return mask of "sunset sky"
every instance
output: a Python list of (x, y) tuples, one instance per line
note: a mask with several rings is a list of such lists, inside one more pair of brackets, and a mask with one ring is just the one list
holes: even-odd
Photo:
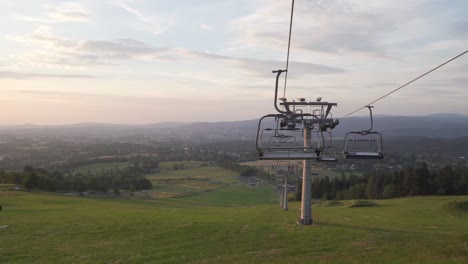
[[(241, 0), (210, 0), (196, 1), (138, 0), (80, 1), (0, 0), (0, 125), (23, 124), (67, 124), (85, 122), (150, 124), (155, 122), (220, 121), (254, 119), (273, 112), (274, 76), (271, 70), (285, 67), (291, 1)], [(468, 49), (468, 0), (381, 0), (377, 1), (351, 0), (296, 0), (292, 37), (291, 56), (286, 97), (292, 99), (303, 97), (311, 100), (320, 96), (326, 101), (339, 103), (333, 116), (341, 116), (367, 103), (458, 54)], [(376, 104), (374, 113), (393, 115), (421, 115), (435, 113), (449, 113), (468, 114), (468, 54), (438, 71)]]

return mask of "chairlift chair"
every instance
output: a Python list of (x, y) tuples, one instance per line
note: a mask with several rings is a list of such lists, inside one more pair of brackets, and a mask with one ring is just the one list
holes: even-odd
[(332, 147), (327, 147), (322, 150), (321, 157), (316, 161), (323, 162), (337, 162), (337, 153), (336, 148)]
[(366, 106), (370, 112), (370, 116), (371, 126), (368, 130), (348, 132), (345, 137), (344, 141), (343, 152), (346, 159), (383, 159), (383, 154), (382, 135), (378, 132), (372, 131), (373, 127), (373, 121), (372, 110), (373, 106)]
[[(322, 102), (320, 99), (315, 102), (307, 102), (305, 98), (299, 98), (298, 101), (293, 100), (289, 101), (285, 98), (278, 98), (278, 91), (279, 77), (284, 70), (273, 71), (276, 75), (275, 94), (273, 104), (278, 113), (266, 115), (260, 118), (257, 131), (256, 144), (257, 153), (260, 160), (314, 160), (321, 158), (322, 148), (321, 142), (317, 140), (317, 147), (311, 146), (304, 146), (304, 135), (305, 131), (309, 132), (316, 128), (318, 124), (322, 122), (329, 124), (329, 128), (336, 126), (337, 122), (328, 117), (332, 107), (338, 105), (335, 103)], [(262, 122), (266, 119), (272, 119), (273, 117), (276, 122), (276, 127), (263, 129)], [(308, 107), (321, 108), (316, 114), (303, 112)], [(280, 102), (278, 106), (278, 99)]]
[[(321, 130), (321, 131), (317, 132), (317, 136), (320, 143), (320, 158), (317, 159), (317, 161), (322, 162), (337, 162), (336, 148), (333, 145), (332, 137), (332, 133), (330, 132), (325, 131), (325, 132)], [(328, 134), (328, 137), (324, 136), (324, 134)]]
[(303, 145), (303, 129), (282, 129), (278, 127), (274, 128), (267, 128), (262, 130), (262, 123), (265, 119), (272, 118), (279, 119), (283, 118), (284, 114), (271, 114), (262, 117), (259, 121), (257, 132), (256, 145), (258, 156), (260, 160), (307, 160), (318, 159), (320, 156), (320, 152), (314, 147), (305, 148)]

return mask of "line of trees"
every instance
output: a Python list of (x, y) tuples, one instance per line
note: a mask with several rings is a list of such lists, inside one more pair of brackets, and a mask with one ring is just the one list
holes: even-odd
[(0, 171), (0, 183), (6, 183), (22, 185), (28, 190), (36, 189), (53, 192), (58, 191), (62, 191), (67, 192), (71, 191), (76, 192), (95, 191), (100, 192), (107, 192), (112, 189), (116, 194), (121, 190), (127, 190), (132, 191), (139, 190), (152, 189), (152, 182), (130, 168), (128, 169), (117, 169), (108, 170), (97, 173), (93, 173), (89, 172), (84, 174), (80, 173), (72, 175), (65, 175), (58, 172), (50, 172), (42, 168), (34, 168), (30, 166), (26, 166), (23, 171), (15, 172), (8, 172)]
[(324, 177), (318, 177), (313, 179), (312, 188), (312, 197), (315, 199), (338, 200), (349, 199), (385, 199), (398, 197), (422, 195), (464, 195), (468, 194), (468, 167), (464, 166), (446, 166), (442, 168), (430, 170), (428, 166), (425, 162), (419, 162), (412, 166), (405, 166), (400, 172), (386, 172), (382, 171), (376, 172), (362, 176), (351, 175), (332, 178)]

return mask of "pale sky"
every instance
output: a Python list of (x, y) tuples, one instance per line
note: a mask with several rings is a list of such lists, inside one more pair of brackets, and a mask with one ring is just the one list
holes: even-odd
[[(38, 124), (65, 124), (85, 122), (136, 123), (204, 121), (208, 122), (253, 119), (273, 112), (274, 76), (272, 70), (285, 67), (291, 1), (243, 0), (112, 0), (106, 1), (0, 0), (0, 125), (31, 123)], [(303, 97), (312, 100), (320, 96), (326, 101), (339, 103), (333, 114), (338, 117), (356, 109), (456, 55), (468, 49), (468, 0), (367, 0), (296, 0), (288, 81), (286, 97), (292, 99)], [(447, 66), (376, 104), (374, 113), (393, 115), (421, 115), (435, 113), (449, 113), (468, 114), (468, 54)]]

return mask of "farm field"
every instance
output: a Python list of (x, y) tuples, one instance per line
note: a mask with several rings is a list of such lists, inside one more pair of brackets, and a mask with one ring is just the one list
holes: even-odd
[(218, 167), (214, 166), (193, 166), (189, 169), (179, 170), (166, 170), (162, 169), (161, 173), (148, 174), (144, 176), (151, 180), (151, 181), (159, 179), (185, 179), (189, 178), (196, 179), (212, 179), (216, 178), (218, 179), (228, 177), (239, 176), (239, 173), (228, 170), (222, 169)]
[(173, 170), (173, 166), (176, 164), (178, 165), (183, 164), (184, 168), (185, 169), (189, 169), (193, 168), (207, 165), (208, 162), (202, 161), (191, 161), (173, 162), (167, 161), (165, 162), (160, 162), (159, 164), (161, 172), (165, 172)]
[(93, 163), (91, 164), (78, 167), (72, 170), (72, 173), (80, 173), (95, 172), (99, 172), (102, 170), (107, 170), (115, 168), (123, 168), (127, 167), (131, 164), (127, 162), (106, 162), (102, 163)]
[(101, 198), (67, 197), (54, 194), (0, 191), (0, 204), (4, 207), (0, 214), (0, 263), (146, 263), (357, 263), (466, 263), (468, 259), (468, 213), (448, 208), (448, 202), (466, 200), (468, 196), (460, 197), (420, 197), (375, 201), (381, 206), (364, 208), (326, 207), (314, 206), (313, 211), (316, 226), (305, 226), (297, 225), (299, 203), (291, 203), (289, 212), (280, 210), (273, 189), (266, 187), (257, 188), (239, 185), (231, 185), (216, 190), (179, 198), (140, 200)]

